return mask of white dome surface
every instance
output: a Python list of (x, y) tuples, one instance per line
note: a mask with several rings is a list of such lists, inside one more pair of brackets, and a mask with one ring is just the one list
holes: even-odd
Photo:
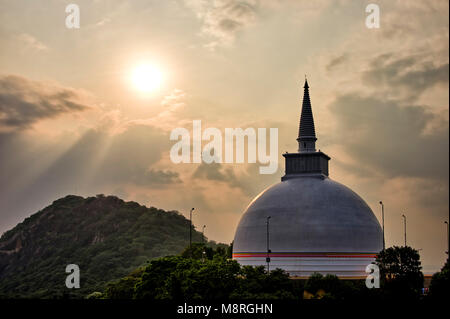
[(233, 258), (243, 265), (266, 265), (267, 249), (267, 217), (270, 216), (269, 231), (270, 269), (281, 268), (287, 271), (292, 276), (309, 276), (314, 272), (335, 274), (341, 277), (359, 277), (368, 276), (365, 272), (366, 266), (374, 260), (375, 254), (382, 250), (382, 231), (378, 221), (365, 201), (349, 188), (326, 177), (310, 176), (302, 176), (285, 180), (266, 189), (250, 203), (240, 221), (235, 234), (233, 249)]

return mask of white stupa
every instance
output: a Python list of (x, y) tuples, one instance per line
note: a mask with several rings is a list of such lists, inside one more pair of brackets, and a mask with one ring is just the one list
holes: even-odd
[(382, 250), (382, 231), (378, 221), (365, 201), (349, 188), (329, 178), (328, 167), (329, 156), (315, 149), (316, 137), (307, 81), (305, 81), (303, 102), (298, 136), (299, 152), (283, 154), (286, 162), (285, 173), (280, 182), (266, 189), (251, 202), (242, 217), (235, 233), (233, 249), (233, 258), (243, 265), (261, 265), (268, 266), (272, 269), (279, 268), (286, 270), (292, 277), (308, 277), (313, 273), (332, 274), (346, 278), (361, 278), (367, 276), (365, 269), (374, 260), (377, 253)]

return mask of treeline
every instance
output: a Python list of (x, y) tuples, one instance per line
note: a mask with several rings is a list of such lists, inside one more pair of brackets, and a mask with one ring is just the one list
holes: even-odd
[(342, 280), (333, 275), (314, 274), (307, 280), (291, 280), (287, 273), (279, 268), (268, 273), (264, 267), (241, 266), (235, 261), (230, 259), (231, 247), (221, 247), (214, 249), (203, 244), (193, 244), (191, 248), (187, 248), (181, 255), (160, 258), (152, 261), (148, 266), (140, 268), (118, 281), (110, 284), (104, 291), (91, 294), (86, 298), (117, 299), (188, 300), (205, 299), (209, 300), (238, 299), (279, 299), (290, 300), (317, 299), (339, 301), (370, 300), (374, 301), (439, 299), (446, 297), (447, 290), (442, 288), (448, 285), (448, 269), (443, 271), (433, 279), (431, 293), (427, 296), (422, 294), (423, 276), (420, 270), (420, 258), (416, 250), (409, 247), (391, 247), (378, 255), (377, 262), (381, 271), (381, 289), (368, 289), (365, 284), (365, 280)]

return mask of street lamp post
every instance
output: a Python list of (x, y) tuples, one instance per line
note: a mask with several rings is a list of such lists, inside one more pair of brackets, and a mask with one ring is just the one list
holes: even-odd
[(449, 230), (449, 222), (447, 221), (443, 222), (447, 225), (447, 250), (448, 260), (450, 257), (450, 252), (449, 247), (450, 249), (449, 245), (450, 246)]
[(406, 231), (406, 217), (403, 213), (402, 216), (404, 220), (404, 237), (405, 247), (407, 246)]
[(380, 203), (382, 211), (382, 227), (383, 243), (383, 250), (385, 250), (385, 236), (384, 219), (384, 205), (382, 201), (378, 202)]
[(266, 222), (266, 226), (267, 226), (266, 230), (267, 246), (267, 255), (266, 259), (267, 265), (267, 271), (269, 274), (270, 268), (269, 269), (270, 258), (270, 252), (271, 252), (269, 248), (269, 221), (271, 217), (272, 216), (268, 216)]
[(202, 238), (203, 244), (205, 244), (205, 240), (204, 231), (206, 227), (206, 225), (203, 225), (202, 232)]
[(192, 254), (191, 250), (192, 240), (192, 214), (194, 210), (194, 208), (191, 208), (190, 213), (190, 226), (189, 239), (189, 243), (190, 253)]

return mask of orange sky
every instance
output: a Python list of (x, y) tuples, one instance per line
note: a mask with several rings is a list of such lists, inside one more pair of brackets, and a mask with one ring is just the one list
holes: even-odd
[[(251, 199), (267, 187), (279, 181), (284, 169), (281, 153), (295, 150), (304, 76), (308, 75), (319, 148), (330, 156), (330, 177), (350, 187), (365, 199), (380, 220), (379, 199), (386, 204), (386, 245), (401, 245), (403, 241), (402, 214), (408, 217), (408, 244), (420, 250), (425, 271), (439, 270), (445, 258), (446, 236), (444, 220), (448, 220), (448, 152), (448, 1), (377, 1), (381, 10), (379, 30), (365, 28), (366, 1), (238, 1), (232, 0), (114, 1), (0, 0), (0, 231), (5, 231), (54, 200), (69, 193), (87, 196), (103, 193), (166, 209), (175, 209), (187, 215), (191, 207), (197, 208), (193, 220), (198, 230), (206, 223), (206, 236), (217, 241), (231, 242), (238, 220)], [(275, 175), (259, 175), (259, 164), (173, 164), (170, 160), (170, 131), (178, 126), (192, 130), (192, 121), (199, 119), (204, 127), (254, 127), (276, 127), (279, 131), (279, 169)], [(137, 90), (130, 77), (135, 67), (146, 62), (158, 67), (162, 75), (161, 85), (156, 91), (145, 93)], [(64, 8), (70, 3), (78, 3), (81, 15), (80, 29), (66, 29)]]

